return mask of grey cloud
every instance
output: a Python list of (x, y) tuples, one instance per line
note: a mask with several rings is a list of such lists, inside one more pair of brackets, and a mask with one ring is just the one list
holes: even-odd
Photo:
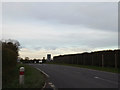
[(97, 3), (93, 2), (81, 3), (67, 3), (63, 2), (65, 3), (4, 3), (3, 6), (3, 14), (5, 13), (6, 17), (12, 18), (14, 21), (16, 18), (24, 21), (26, 19), (35, 19), (39, 21), (41, 20), (50, 21), (51, 23), (54, 21), (61, 24), (76, 25), (81, 25), (90, 28), (94, 28), (104, 30), (108, 30), (117, 31), (117, 12), (118, 12), (117, 7), (117, 3)]
[[(46, 50), (56, 50), (58, 48), (55, 46), (45, 46), (39, 47), (34, 46), (30, 47), (32, 48), (35, 50), (45, 49)], [(33, 48), (33, 47), (34, 47), (35, 48)]]
[[(3, 3), (3, 23), (9, 28), (5, 28), (4, 32), (6, 37), (10, 36), (14, 38), (19, 40), (21, 44), (27, 48), (36, 50), (40, 50), (43, 49), (51, 51), (51, 50), (55, 51), (60, 49), (64, 47), (66, 47), (62, 50), (65, 51), (68, 46), (68, 51), (65, 53), (69, 52), (70, 47), (74, 47), (70, 50), (78, 52), (76, 48), (80, 48), (82, 50), (86, 50), (86, 51), (90, 49), (105, 47), (110, 47), (117, 46), (117, 3), (94, 3), (90, 2), (92, 3)], [(62, 53), (61, 49), (59, 52)], [(9, 24), (8, 26), (6, 25)], [(24, 24), (26, 25), (21, 25)]]
[(48, 36), (51, 38), (42, 37), (44, 38), (34, 38), (30, 40), (28, 40), (30, 41), (26, 43), (27, 40), (27, 39), (22, 40), (22, 42), (25, 42), (23, 43), (28, 45), (27, 48), (28, 46), (29, 48), (29, 44), (31, 48), (34, 47), (38, 49), (42, 48), (51, 50), (55, 50), (56, 48), (67, 47), (81, 47), (85, 48), (84, 47), (94, 48), (98, 47), (96, 48), (106, 47), (115, 46), (119, 45), (117, 43), (118, 39), (117, 41), (117, 33), (109, 32), (109, 33), (101, 31), (102, 32), (94, 32), (96, 33), (92, 32), (91, 33), (89, 32), (77, 32), (65, 33), (61, 35), (58, 35), (57, 37), (53, 35), (54, 36)]

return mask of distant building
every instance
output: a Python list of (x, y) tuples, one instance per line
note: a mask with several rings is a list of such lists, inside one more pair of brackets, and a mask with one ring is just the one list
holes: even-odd
[(47, 60), (50, 61), (51, 59), (51, 54), (47, 54)]

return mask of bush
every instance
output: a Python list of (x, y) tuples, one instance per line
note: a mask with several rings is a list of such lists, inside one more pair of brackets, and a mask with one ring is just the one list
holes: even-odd
[(14, 71), (16, 67), (17, 62), (18, 52), (19, 48), (17, 47), (19, 47), (16, 43), (10, 42), (2, 42), (2, 87), (5, 88), (5, 87), (9, 82), (10, 84), (10, 82), (14, 77)]

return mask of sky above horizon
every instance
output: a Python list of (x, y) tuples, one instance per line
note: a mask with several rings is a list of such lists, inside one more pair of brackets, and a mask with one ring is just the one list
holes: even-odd
[(20, 57), (25, 58), (23, 57), (28, 57), (32, 59), (35, 58), (39, 58), (41, 59), (50, 53), (53, 56), (66, 54), (70, 54), (86, 52), (94, 51), (98, 50), (117, 49), (118, 49), (118, 3), (112, 2), (104, 2), (106, 3), (100, 2), (69, 2), (40, 2), (34, 3), (36, 2), (15, 2), (7, 3), (9, 2), (4, 2), (2, 8), (2, 16), (3, 14), (2, 23), (3, 27), (2, 38), (5, 39), (14, 39), (19, 41), (21, 45), (20, 53)]

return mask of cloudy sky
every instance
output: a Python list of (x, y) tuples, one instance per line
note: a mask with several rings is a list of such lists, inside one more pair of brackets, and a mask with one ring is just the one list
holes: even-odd
[(55, 2), (57, 3), (51, 2), (36, 2), (38, 3), (32, 2), (16, 2), (7, 3), (9, 2), (4, 2), (2, 8), (3, 19), (2, 17), (3, 30), (2, 39), (14, 39), (19, 41), (21, 45), (22, 48), (20, 50), (20, 56), (24, 58), (25, 57), (27, 56), (33, 59), (34, 58), (38, 58), (42, 59), (44, 57), (49, 53), (53, 56), (67, 54), (79, 53), (100, 50), (113, 49), (117, 49), (118, 47), (118, 3), (112, 2), (95, 2), (65, 2)]

